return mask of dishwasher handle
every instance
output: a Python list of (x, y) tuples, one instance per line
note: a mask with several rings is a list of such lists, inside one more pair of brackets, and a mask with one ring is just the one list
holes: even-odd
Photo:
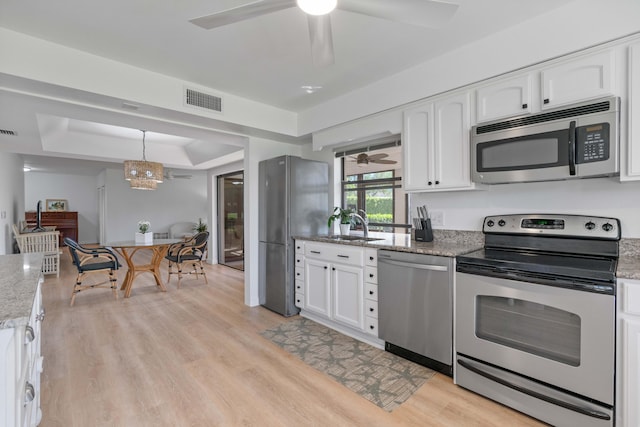
[(385, 263), (398, 266), (427, 270), (436, 271), (448, 271), (448, 267), (446, 266), (423, 264), (405, 262), (386, 259), (379, 258), (379, 263)]

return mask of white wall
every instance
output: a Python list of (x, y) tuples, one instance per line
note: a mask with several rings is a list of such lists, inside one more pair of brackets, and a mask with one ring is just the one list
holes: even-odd
[(199, 218), (208, 218), (207, 192), (207, 181), (206, 174), (194, 174), (191, 179), (182, 179), (166, 180), (153, 191), (135, 190), (130, 188), (129, 183), (123, 179), (122, 170), (118, 169), (107, 169), (105, 175), (106, 204), (107, 208), (106, 223), (106, 241), (111, 242), (127, 240), (133, 240), (138, 221), (145, 220), (151, 221), (151, 232), (167, 232), (171, 225), (178, 222), (197, 222)]
[(63, 199), (68, 201), (67, 211), (78, 211), (78, 241), (84, 243), (98, 243), (98, 212), (97, 189), (97, 176), (60, 174), (56, 173), (45, 173), (32, 171), (24, 173), (25, 191), (25, 211), (36, 211), (37, 201), (42, 200), (44, 210), (46, 199)]
[(580, 214), (620, 218), (622, 235), (627, 238), (640, 238), (640, 182), (619, 183), (615, 178), (595, 178), (566, 181), (559, 181), (535, 183), (504, 184), (500, 185), (484, 186), (483, 190), (473, 191), (433, 193), (419, 193), (410, 195), (410, 206), (415, 217), (415, 206), (426, 204), (431, 211), (440, 210), (444, 212), (444, 226), (435, 228), (471, 230), (481, 231), (484, 216), (514, 213), (551, 213)]
[(23, 163), (21, 156), (14, 154), (0, 153), (0, 255), (10, 254), (13, 253), (13, 234), (11, 226), (19, 221), (24, 219), (24, 211), (25, 201)]

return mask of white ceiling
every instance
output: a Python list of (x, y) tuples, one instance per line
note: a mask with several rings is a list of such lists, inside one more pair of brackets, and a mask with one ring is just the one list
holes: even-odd
[[(108, 0), (1, 0), (0, 5), (0, 26), (15, 31), (73, 48), (294, 112), (301, 112), (351, 91), (365, 86), (481, 38), (566, 4), (571, 0), (450, 0), (460, 6), (452, 21), (437, 29), (422, 28), (338, 10), (331, 13), (336, 64), (321, 69), (313, 66), (309, 49), (307, 21), (301, 9), (293, 8), (207, 31), (188, 22), (192, 19), (248, 3), (253, 0)], [(204, 169), (211, 167), (221, 157), (241, 153), (242, 139), (221, 133), (193, 135), (192, 131), (150, 119), (127, 123), (103, 113), (68, 111), (69, 106), (38, 102), (37, 107), (28, 97), (17, 94), (0, 93), (0, 128), (17, 131), (17, 138), (0, 136), (1, 150), (22, 153), (28, 156), (49, 156), (118, 163), (123, 158), (141, 157), (141, 140), (132, 133), (144, 127), (157, 135), (149, 134), (147, 158), (164, 162), (175, 168)], [(79, 150), (83, 140), (110, 142), (109, 149), (100, 150), (100, 155), (89, 155)], [(171, 147), (169, 158), (152, 158), (155, 144)], [(159, 142), (160, 134), (179, 136), (177, 140)], [(309, 95), (301, 86), (319, 86), (323, 88)], [(125, 135), (113, 128), (101, 124), (113, 125), (127, 128)], [(15, 103), (23, 107), (16, 110)]]

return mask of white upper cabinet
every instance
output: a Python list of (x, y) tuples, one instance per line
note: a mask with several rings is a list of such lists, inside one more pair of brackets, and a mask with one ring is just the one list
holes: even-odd
[(531, 103), (531, 82), (532, 78), (531, 74), (527, 74), (501, 80), (489, 85), (478, 88), (476, 92), (476, 116), (477, 122), (484, 122), (530, 113), (532, 108)]
[(594, 98), (610, 95), (614, 93), (615, 85), (614, 61), (615, 57), (613, 49), (582, 56), (559, 63), (541, 71), (542, 99), (541, 109), (546, 109)]
[[(640, 180), (640, 41), (632, 44), (629, 48), (628, 89), (628, 112), (626, 116), (628, 133), (626, 148), (626, 164), (621, 164), (621, 180)], [(624, 139), (621, 143), (624, 144)]]
[(464, 190), (473, 188), (470, 178), (469, 139), (470, 121), (470, 94), (465, 91), (420, 104), (405, 110), (403, 131), (404, 175), (403, 179), (405, 191), (427, 191)]

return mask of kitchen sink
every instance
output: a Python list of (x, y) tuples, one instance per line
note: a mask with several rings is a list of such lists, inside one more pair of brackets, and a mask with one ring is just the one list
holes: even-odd
[(384, 240), (383, 238), (365, 237), (363, 236), (351, 235), (328, 235), (330, 236), (325, 236), (329, 239), (339, 241), (345, 241), (366, 242), (373, 241)]

